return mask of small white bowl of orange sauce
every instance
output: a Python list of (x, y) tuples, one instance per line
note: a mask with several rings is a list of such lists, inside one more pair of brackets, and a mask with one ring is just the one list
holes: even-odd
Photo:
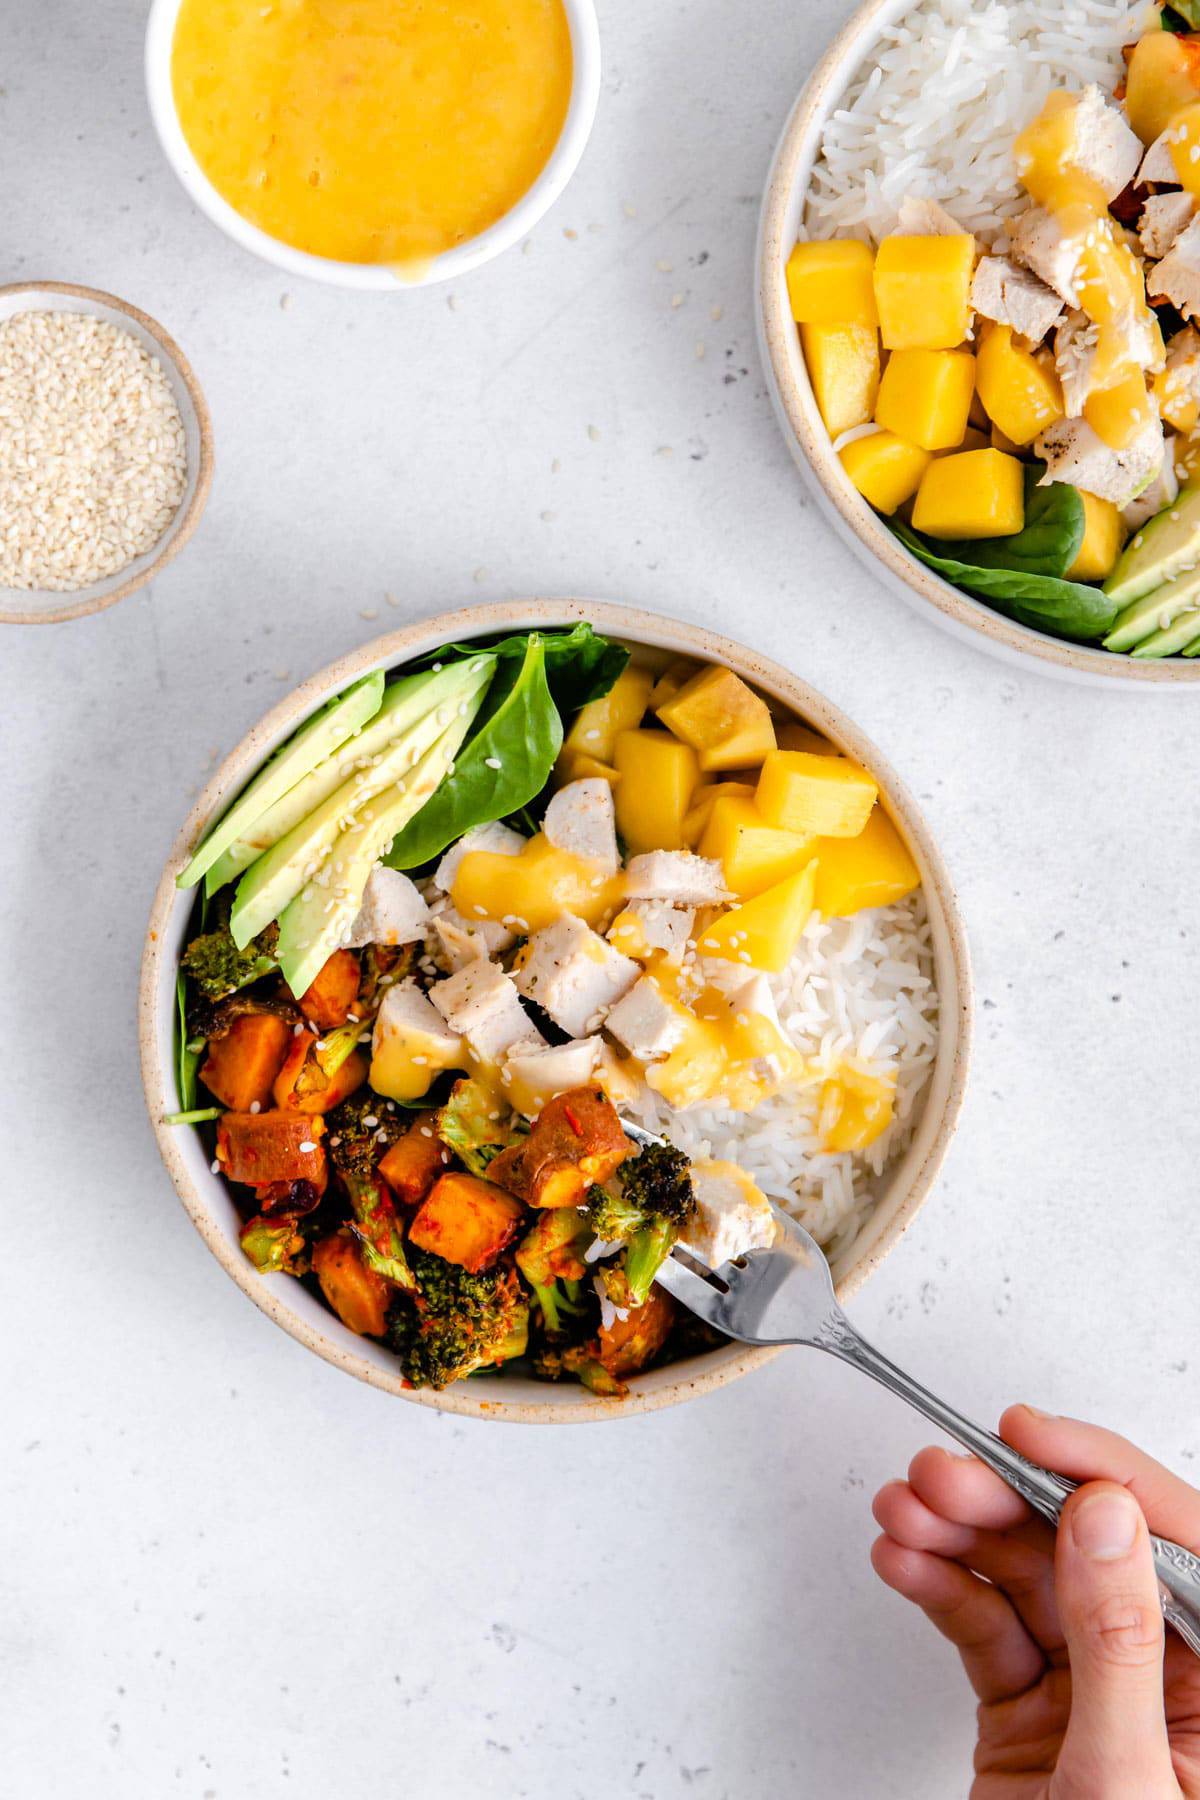
[(234, 241), (289, 273), (360, 290), (394, 290), (457, 278), (521, 240), (559, 197), (582, 156), (594, 119), (600, 83), (600, 45), (594, 0), (345, 0), (333, 7), (308, 0), (153, 0), (147, 29), (146, 74), (151, 113), (166, 156), (192, 200)]

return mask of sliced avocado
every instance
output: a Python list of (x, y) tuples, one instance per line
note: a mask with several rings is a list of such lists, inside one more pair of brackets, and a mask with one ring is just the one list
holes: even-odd
[(1126, 606), (1117, 617), (1111, 630), (1103, 640), (1104, 648), (1116, 652), (1129, 651), (1156, 631), (1170, 625), (1179, 615), (1195, 606), (1200, 595), (1200, 569), (1157, 586), (1147, 594)]
[(404, 731), (440, 702), (447, 688), (457, 691), (454, 663), (442, 671), (426, 671), (391, 684), (383, 694), (382, 703), (368, 724), (309, 772), (241, 832), (206, 876), (206, 891), (211, 894), (241, 873), (313, 812), (354, 774), (365, 760), (383, 752)]
[(341, 832), (321, 870), (322, 881), (311, 880), (286, 908), (281, 916), (277, 954), (280, 968), (294, 995), (303, 995), (332, 953), (339, 948), (359, 910), (368, 877), (399, 831), (427, 803), (449, 771), (484, 695), (486, 681), (468, 707), (461, 710), (407, 776), (402, 791), (398, 786), (364, 809), (357, 821)]
[(272, 757), (193, 854), (186, 868), (175, 878), (178, 888), (194, 886), (245, 830), (316, 765), (332, 753), (379, 710), (384, 691), (384, 672), (376, 670), (333, 699), (300, 729)]
[(1184, 650), (1200, 635), (1200, 609), (1194, 609), (1179, 616), (1166, 628), (1156, 631), (1137, 645), (1132, 652), (1133, 657), (1141, 659), (1160, 658), (1176, 654)]
[(1134, 534), (1103, 586), (1103, 592), (1124, 608), (1162, 584), (1200, 565), (1200, 487), (1189, 487), (1181, 491), (1177, 499)]
[[(418, 713), (404, 729), (296, 824), (252, 864), (238, 884), (230, 919), (231, 934), (240, 949), (281, 914), (331, 852), (340, 833), (375, 797), (406, 781), (411, 770), (451, 725), (462, 717), (473, 718), (495, 668), (492, 661), (479, 670), (479, 658), (457, 662), (428, 679), (419, 676)], [(319, 879), (323, 888), (325, 879), (323, 868)]]

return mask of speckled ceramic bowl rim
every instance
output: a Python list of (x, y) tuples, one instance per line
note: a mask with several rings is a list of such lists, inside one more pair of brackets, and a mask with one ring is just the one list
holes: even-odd
[(101, 594), (77, 601), (64, 593), (62, 606), (34, 611), (20, 604), (20, 592), (0, 585), (0, 623), (25, 624), (56, 624), (87, 616), (110, 607), (152, 581), (187, 544), (201, 519), (211, 489), (214, 467), (212, 423), (206, 399), (187, 357), (163, 326), (136, 306), (111, 293), (74, 283), (46, 280), (26, 280), (0, 287), (0, 302), (17, 295), (61, 295), (113, 310), (131, 319), (157, 343), (162, 355), (178, 375), (194, 410), (198, 435), (198, 453), (195, 484), (161, 540), (161, 548), (151, 562)]
[(305, 681), (253, 728), (210, 779), (174, 844), (153, 901), (142, 963), (139, 996), (139, 1035), (145, 1096), (163, 1160), (192, 1223), (232, 1280), (278, 1325), (334, 1366), (408, 1401), (461, 1415), (526, 1423), (572, 1422), (633, 1416), (706, 1393), (764, 1364), (776, 1351), (733, 1346), (635, 1378), (627, 1400), (600, 1399), (562, 1385), (551, 1387), (520, 1379), (474, 1380), (439, 1393), (407, 1389), (385, 1354), (373, 1361), (364, 1344), (322, 1311), (320, 1329), (297, 1315), (287, 1296), (297, 1288), (291, 1277), (259, 1275), (216, 1223), (215, 1205), (228, 1215), (233, 1206), (220, 1179), (187, 1165), (181, 1132), (160, 1122), (177, 1104), (171, 1048), (177, 947), (195, 894), (178, 892), (174, 881), (196, 842), (270, 752), (332, 694), (373, 669), (394, 667), (446, 642), (588, 619), (607, 635), (728, 666), (795, 711), (873, 771), (921, 869), (932, 923), (941, 1006), (940, 1046), (917, 1133), (837, 1282), (841, 1299), (853, 1294), (900, 1239), (928, 1194), (956, 1126), (966, 1084), (974, 1012), (968, 945), (959, 906), (939, 851), (914, 800), (860, 729), (800, 677), (744, 646), (709, 630), (634, 607), (579, 599), (535, 599), (479, 605), (424, 620), (363, 645)]
[(866, 0), (831, 44), (803, 88), (786, 123), (773, 158), (761, 213), (757, 253), (757, 315), (761, 354), (777, 415), (793, 456), (829, 520), (893, 592), (956, 635), (1003, 658), (1066, 679), (1169, 690), (1194, 687), (1200, 680), (1200, 660), (1168, 659), (1146, 662), (1063, 641), (1018, 624), (950, 585), (906, 552), (847, 480), (817, 408), (788, 301), (784, 270), (795, 234), (795, 224), (820, 146), (825, 123), (884, 27), (911, 9), (916, 0)]
[(183, 0), (153, 0), (147, 24), (144, 65), (151, 117), (163, 152), (185, 191), (207, 217), (241, 247), (288, 273), (344, 288), (397, 293), (460, 277), (496, 257), (527, 235), (561, 196), (583, 157), (593, 126), (600, 92), (601, 44), (594, 0), (563, 0), (571, 41), (574, 66), (571, 93), (560, 135), (537, 179), (491, 227), (431, 259), (426, 266), (405, 276), (385, 265), (356, 263), (313, 255), (270, 235), (245, 218), (214, 188), (186, 141), (175, 106), (170, 66), (176, 19)]

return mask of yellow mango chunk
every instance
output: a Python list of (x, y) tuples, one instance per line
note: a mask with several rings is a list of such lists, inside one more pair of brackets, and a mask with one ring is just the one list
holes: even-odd
[(617, 827), (631, 855), (655, 849), (677, 849), (685, 847), (683, 823), (701, 772), (695, 750), (666, 732), (636, 729), (619, 732), (613, 750), (613, 763), (622, 778), (614, 792)]
[(1056, 373), (1015, 342), (1010, 326), (993, 324), (984, 335), (976, 359), (976, 383), (981, 400), (992, 422), (1013, 445), (1026, 445), (1064, 415), (1062, 391)]
[(820, 1094), (817, 1128), (822, 1150), (833, 1153), (862, 1151), (882, 1135), (893, 1118), (895, 1087), (894, 1077), (871, 1074), (844, 1060), (835, 1075), (823, 1083)]
[(1121, 514), (1115, 504), (1078, 489), (1084, 507), (1085, 529), (1079, 552), (1066, 573), (1066, 579), (1079, 582), (1103, 581), (1111, 571), (1123, 546), (1125, 531)]
[(1154, 400), (1148, 391), (1143, 373), (1139, 368), (1130, 367), (1122, 378), (1109, 388), (1090, 394), (1084, 404), (1083, 417), (1105, 444), (1116, 451), (1128, 448), (1155, 419), (1157, 410)]
[(1024, 522), (1024, 486), (1022, 465), (1018, 460), (993, 449), (960, 453), (933, 460), (922, 479), (913, 511), (913, 525), (916, 530), (946, 539), (1012, 535), (1022, 530)]
[(618, 907), (622, 898), (622, 876), (606, 876), (602, 865), (558, 849), (539, 833), (514, 857), (472, 850), (462, 857), (451, 892), (456, 909), (470, 923), (483, 919), (509, 923), (522, 935), (530, 935), (570, 912), (594, 926)]
[(697, 940), (699, 954), (736, 962), (766, 972), (780, 972), (791, 959), (813, 910), (818, 865), (813, 858), (802, 869), (737, 907), (721, 914)]
[(800, 333), (807, 369), (823, 422), (832, 437), (872, 419), (880, 384), (879, 332), (873, 325), (841, 324), (827, 325), (801, 324)]
[(1182, 108), (1173, 115), (1168, 143), (1177, 178), (1181, 186), (1192, 195), (1200, 196), (1200, 154), (1193, 158), (1192, 149), (1200, 145), (1200, 100)]
[(720, 783), (702, 784), (694, 790), (684, 822), (685, 840), (689, 848), (696, 848), (707, 826), (714, 805), (718, 798), (739, 799), (753, 799), (755, 788), (753, 784), (734, 781), (726, 781)]
[(883, 345), (891, 351), (908, 348), (953, 349), (963, 343), (971, 324), (970, 291), (974, 265), (975, 239), (966, 233), (935, 236), (888, 236), (880, 244), (875, 263), (875, 292)]
[(997, 426), (993, 424), (989, 439), (983, 445), (971, 446), (975, 448), (986, 448), (990, 447), (1007, 455), (1019, 456), (1022, 448), (1011, 439)]
[(699, 854), (722, 862), (727, 887), (742, 900), (751, 898), (798, 870), (813, 856), (813, 838), (770, 826), (750, 798), (716, 798), (699, 845)]
[(657, 716), (671, 732), (698, 753), (700, 770), (704, 773), (757, 766), (775, 745), (774, 726), (767, 705), (733, 670), (711, 665), (685, 684), (675, 696), (658, 707)]
[(1097, 324), (1114, 324), (1131, 309), (1139, 314), (1145, 311), (1145, 287), (1141, 264), (1129, 245), (1116, 236), (1112, 221), (1106, 217), (1092, 224), (1081, 244), (1075, 273), (1080, 309)]
[(699, 666), (693, 659), (679, 658), (670, 662), (658, 677), (649, 697), (648, 710), (654, 710), (678, 693), (681, 688), (699, 672)]
[(968, 350), (897, 349), (891, 356), (880, 384), (874, 418), (883, 427), (930, 451), (959, 446), (966, 430), (975, 381), (975, 359)]
[(876, 805), (861, 833), (855, 838), (824, 838), (817, 843), (818, 870), (815, 905), (823, 917), (848, 916), (864, 908), (893, 904), (920, 886), (920, 873), (891, 818), (881, 805)]
[(1169, 364), (1153, 380), (1153, 394), (1158, 413), (1163, 422), (1185, 436), (1190, 435), (1200, 418), (1200, 404), (1192, 397), (1190, 372), (1185, 365), (1172, 368)]
[(809, 727), (796, 723), (786, 723), (776, 727), (777, 746), (781, 749), (806, 751), (812, 754), (835, 756), (841, 754), (828, 739)]
[(638, 726), (645, 714), (655, 677), (647, 670), (631, 663), (623, 671), (608, 694), (587, 704), (581, 709), (564, 739), (561, 756), (565, 760), (580, 754), (589, 755), (606, 764), (613, 764), (613, 748), (618, 733)]
[(793, 318), (800, 324), (837, 325), (854, 324), (875, 326), (877, 322), (876, 303), (872, 277), (875, 259), (869, 246), (855, 239), (797, 242), (786, 265), (786, 278)]
[(1200, 478), (1200, 436), (1190, 436), (1185, 439), (1174, 440), (1168, 446), (1167, 454), (1173, 457), (1175, 472), (1181, 485), (1188, 485)]
[(915, 494), (931, 459), (930, 453), (887, 431), (880, 431), (854, 440), (839, 451), (839, 458), (852, 484), (877, 511), (889, 516)]
[(560, 756), (555, 766), (556, 786), (584, 778), (600, 778), (615, 786), (620, 779), (620, 773), (615, 767), (595, 757), (584, 754), (575, 754), (569, 757)]
[(955, 448), (962, 451), (1004, 446), (994, 446), (990, 435), (982, 430), (969, 425), (964, 433), (960, 442)]
[(1200, 96), (1200, 59), (1196, 40), (1164, 30), (1148, 30), (1134, 46), (1127, 70), (1125, 104), (1129, 125), (1148, 148), (1171, 122), (1175, 114)]
[(765, 760), (756, 791), (756, 805), (766, 823), (802, 837), (854, 837), (864, 829), (878, 795), (878, 786), (867, 772), (846, 758), (813, 755), (804, 751), (775, 751)]

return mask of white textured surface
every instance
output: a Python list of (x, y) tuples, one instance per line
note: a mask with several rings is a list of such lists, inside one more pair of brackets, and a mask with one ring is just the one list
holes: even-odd
[(143, 8), (130, 0), (0, 0), (1, 279), (65, 276), (117, 290), (160, 317), (194, 359), (215, 413), (218, 482), (197, 539), (153, 591), (76, 625), (5, 630), (0, 649), (0, 937), (5, 967), (5, 1249), (0, 1678), (6, 1691), (6, 1795), (121, 1800), (367, 1797), (710, 1800), (958, 1800), (967, 1786), (973, 1706), (947, 1648), (868, 1572), (869, 1494), (929, 1436), (919, 1420), (836, 1364), (800, 1353), (696, 1406), (620, 1425), (543, 1433), (451, 1422), (357, 1386), (307, 1355), (252, 1309), (203, 1250), (162, 1175), (141, 1105), (133, 1039), (133, 990), (149, 895), (191, 789), (289, 682), (399, 619), (480, 596), (560, 591), (615, 595), (714, 623), (789, 661), (861, 720), (929, 807), (971, 921), (982, 1007), (974, 1083), (944, 1180), (911, 1234), (854, 1308), (867, 1333), (982, 1417), (1015, 1396), (1106, 1418), (1191, 1473), (1200, 1382), (1196, 1347), (1196, 719), (1190, 699), (1076, 690), (1011, 670), (945, 638), (884, 594), (813, 514), (777, 433), (755, 362), (749, 274), (757, 200), (772, 140), (805, 70), (846, 8), (796, 0), (603, 0), (607, 72), (597, 131), (578, 180), (532, 243), (447, 293), (376, 299), (284, 285), (196, 217), (163, 165), (149, 131), (138, 71)]

